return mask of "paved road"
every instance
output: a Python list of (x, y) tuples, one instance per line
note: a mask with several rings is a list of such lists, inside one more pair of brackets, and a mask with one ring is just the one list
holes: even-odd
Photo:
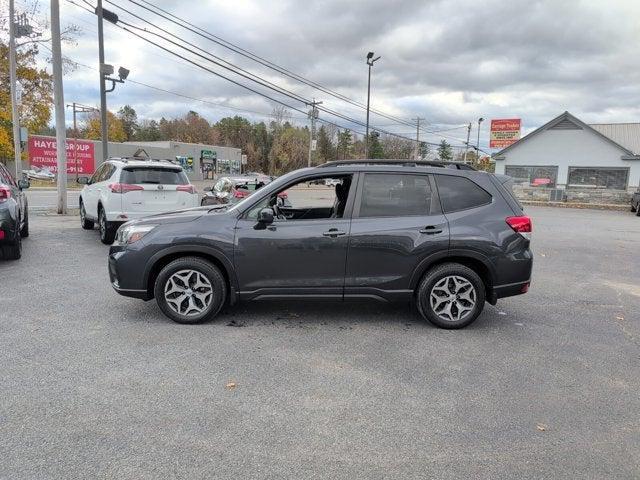
[(105, 262), (106, 248), (99, 243), (97, 232), (80, 231), (77, 218), (32, 217), (32, 236), (24, 242), (24, 259), (0, 264), (0, 406), (0, 478), (227, 479), (273, 478), (596, 479), (640, 479), (640, 220), (629, 213), (530, 207), (534, 220), (535, 273), (530, 293), (489, 306), (477, 322), (463, 331), (442, 331), (427, 325), (406, 305), (259, 303), (229, 309), (215, 322), (198, 326), (180, 326), (165, 319), (154, 304), (118, 297), (108, 285)]
[[(57, 190), (39, 189), (34, 189), (36, 188), (27, 190), (27, 196), (30, 208), (35, 210), (52, 209), (56, 208), (57, 204)], [(67, 201), (69, 207), (77, 208), (80, 190), (68, 190), (67, 195)]]

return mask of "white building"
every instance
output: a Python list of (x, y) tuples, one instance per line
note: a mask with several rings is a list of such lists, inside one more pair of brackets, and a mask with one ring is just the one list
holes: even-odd
[(565, 112), (493, 156), (496, 161), (495, 173), (504, 173), (513, 177), (515, 184), (524, 187), (545, 187), (563, 189), (598, 189), (635, 191), (640, 185), (640, 123), (610, 124), (586, 124), (568, 112)]

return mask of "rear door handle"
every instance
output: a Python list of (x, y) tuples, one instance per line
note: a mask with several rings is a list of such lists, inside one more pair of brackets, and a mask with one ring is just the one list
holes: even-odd
[(440, 226), (430, 225), (424, 228), (419, 230), (419, 232), (423, 234), (432, 235), (442, 233), (443, 230), (442, 230)]
[(342, 231), (340, 231), (335, 228), (333, 228), (328, 231), (323, 233), (323, 236), (327, 237), (336, 238), (336, 237), (346, 235), (346, 232)]

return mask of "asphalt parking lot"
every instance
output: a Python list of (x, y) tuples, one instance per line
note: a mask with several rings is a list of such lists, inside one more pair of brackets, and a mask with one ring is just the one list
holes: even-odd
[(477, 322), (461, 331), (441, 331), (420, 320), (410, 306), (369, 303), (253, 303), (230, 308), (214, 322), (196, 326), (177, 325), (165, 318), (154, 303), (122, 298), (112, 291), (106, 274), (106, 247), (99, 243), (98, 232), (81, 231), (77, 217), (32, 216), (31, 237), (25, 241), (22, 261), (0, 263), (0, 363), (2, 367), (0, 426), (0, 479), (60, 478), (156, 479), (161, 478), (362, 478), (640, 479), (640, 220), (631, 213), (533, 207), (526, 210), (534, 218), (534, 276), (530, 293), (488, 305)]

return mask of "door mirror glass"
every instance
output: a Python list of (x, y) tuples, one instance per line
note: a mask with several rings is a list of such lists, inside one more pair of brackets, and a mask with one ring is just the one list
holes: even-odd
[(258, 222), (265, 225), (273, 223), (274, 219), (274, 212), (272, 208), (264, 208), (259, 211), (258, 216)]
[(90, 183), (89, 178), (90, 177), (86, 177), (82, 176), (84, 177), (78, 177), (76, 181), (77, 181), (78, 184), (82, 184), (85, 185)]
[(28, 189), (30, 187), (30, 183), (28, 180), (24, 179), (20, 179), (17, 183), (20, 190)]

